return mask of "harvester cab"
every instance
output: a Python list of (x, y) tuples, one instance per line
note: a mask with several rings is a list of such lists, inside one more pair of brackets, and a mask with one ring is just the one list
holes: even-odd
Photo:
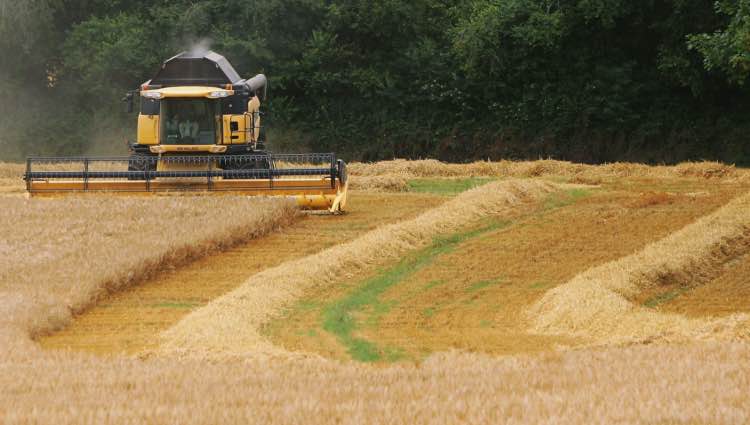
[(228, 192), (252, 195), (294, 196), (301, 207), (311, 209), (327, 209), (334, 212), (341, 211), (346, 203), (347, 184), (346, 165), (331, 153), (303, 154), (272, 154), (266, 151), (261, 106), (266, 97), (268, 79), (262, 74), (244, 80), (223, 56), (213, 52), (197, 54), (183, 52), (165, 61), (154, 77), (141, 85), (139, 89), (127, 93), (125, 99), (131, 112), (136, 98), (141, 102), (137, 125), (137, 139), (129, 144), (129, 157), (69, 158), (35, 157), (28, 158), (25, 178), (28, 192), (33, 195), (95, 191), (140, 192), (201, 191), (208, 192)]
[(179, 54), (167, 60), (152, 79), (143, 83), (138, 92), (141, 105), (138, 121), (137, 142), (130, 148), (137, 154), (157, 154), (195, 152), (233, 154), (243, 154), (263, 151), (260, 106), (265, 97), (267, 83), (265, 75), (260, 74), (250, 79), (242, 79), (224, 57), (213, 52), (209, 52), (203, 55)]

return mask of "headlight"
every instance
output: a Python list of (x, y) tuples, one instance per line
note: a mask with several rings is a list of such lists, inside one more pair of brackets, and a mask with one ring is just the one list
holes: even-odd
[(142, 92), (142, 96), (148, 98), (157, 99), (161, 99), (163, 96), (164, 95), (160, 92), (152, 91), (144, 91), (146, 92)]
[(210, 92), (208, 95), (209, 98), (221, 98), (229, 96), (229, 92), (225, 91), (213, 91), (215, 92)]

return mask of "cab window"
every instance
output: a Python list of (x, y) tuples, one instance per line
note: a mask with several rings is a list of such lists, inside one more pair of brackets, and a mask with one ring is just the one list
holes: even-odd
[(219, 113), (219, 102), (207, 99), (168, 99), (161, 101), (161, 139), (163, 144), (204, 145), (209, 145), (215, 143), (217, 132), (220, 128), (220, 121), (215, 120)]

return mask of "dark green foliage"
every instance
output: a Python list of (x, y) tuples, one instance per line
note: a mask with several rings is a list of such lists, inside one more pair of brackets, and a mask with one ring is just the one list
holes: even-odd
[(263, 71), (270, 77), (269, 132), (271, 150), (335, 150), (349, 159), (375, 160), (396, 157), (434, 157), (457, 161), (481, 158), (527, 158), (552, 157), (590, 162), (629, 160), (660, 162), (711, 158), (740, 163), (750, 163), (745, 121), (750, 71), (750, 0), (647, 0), (636, 2), (625, 0), (178, 0), (174, 1), (74, 0), (31, 0), (23, 2), (0, 1), (0, 157), (16, 158), (29, 153), (61, 154), (122, 152), (125, 138), (134, 138), (135, 117), (126, 115), (119, 101), (123, 93), (151, 77), (163, 59), (200, 42), (225, 55), (244, 77)]
[(700, 52), (703, 56), (706, 69), (720, 71), (726, 76), (729, 81), (739, 85), (744, 85), (750, 73), (750, 0), (740, 0), (730, 1), (724, 0), (715, 3), (715, 7), (717, 14), (728, 17), (729, 21), (727, 25), (712, 33), (694, 34), (688, 35), (689, 47)]

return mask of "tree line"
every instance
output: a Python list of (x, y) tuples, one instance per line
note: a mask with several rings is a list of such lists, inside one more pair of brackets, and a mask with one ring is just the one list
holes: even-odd
[(366, 0), (30, 0), (22, 2), (0, 1), (0, 158), (15, 159), (30, 154), (124, 153), (124, 140), (134, 137), (135, 117), (127, 115), (119, 101), (123, 94), (151, 77), (162, 61), (198, 42), (209, 42), (212, 49), (226, 56), (243, 77), (262, 72), (269, 76), (268, 130), (269, 148), (275, 151), (334, 151), (351, 160), (430, 157), (454, 161), (488, 158), (558, 158), (591, 163), (622, 160), (669, 163), (689, 159), (716, 159), (741, 164), (750, 163), (750, 145), (747, 134), (750, 63), (750, 0)]

